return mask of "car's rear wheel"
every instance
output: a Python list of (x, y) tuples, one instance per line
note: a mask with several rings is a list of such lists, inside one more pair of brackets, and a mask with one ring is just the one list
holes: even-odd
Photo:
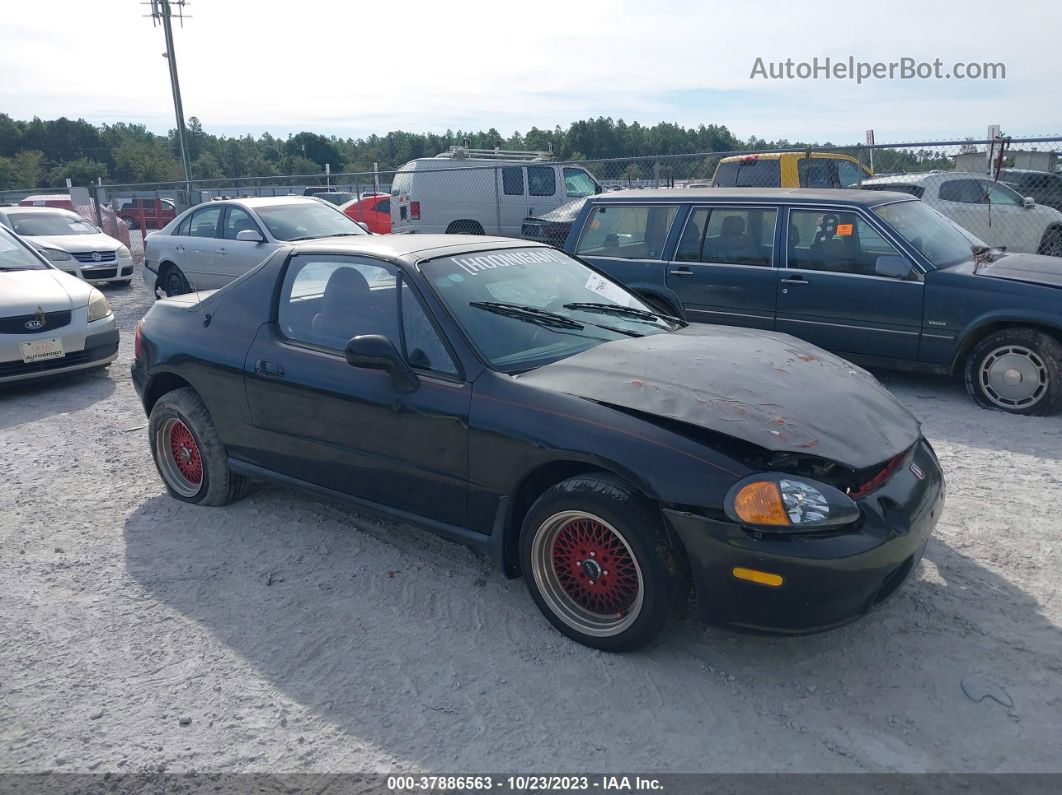
[(657, 512), (649, 501), (621, 481), (605, 474), (573, 477), (547, 490), (533, 505), (525, 518), (520, 539), (521, 562), (528, 588), (539, 609), (556, 628), (581, 644), (609, 651), (629, 651), (650, 643), (662, 630), (673, 608), (685, 600), (689, 580), (676, 560)]
[(1044, 234), (1037, 253), (1051, 256), (1062, 257), (1062, 227), (1050, 227)]
[(189, 503), (205, 505), (223, 505), (242, 497), (246, 489), (247, 479), (230, 471), (227, 461), (227, 454), (208, 411), (195, 391), (189, 388), (182, 388), (165, 394), (155, 403), (150, 414), (148, 430), (152, 453), (159, 473), (171, 496)]
[(164, 293), (169, 297), (185, 294), (191, 292), (191, 287), (182, 271), (175, 265), (168, 265), (160, 281)]
[(1011, 328), (991, 334), (974, 347), (966, 361), (965, 378), (968, 391), (975, 400), (982, 405), (1018, 414), (1052, 414), (1062, 409), (1062, 343), (1045, 333), (1031, 328)]

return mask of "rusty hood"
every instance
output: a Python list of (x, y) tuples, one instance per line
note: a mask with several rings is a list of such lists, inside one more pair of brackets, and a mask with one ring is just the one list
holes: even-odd
[(693, 325), (675, 332), (609, 342), (518, 377), (524, 383), (713, 430), (773, 450), (817, 455), (855, 469), (876, 465), (911, 447), (920, 436), (920, 425), (913, 415), (868, 372), (793, 336), (736, 327)]

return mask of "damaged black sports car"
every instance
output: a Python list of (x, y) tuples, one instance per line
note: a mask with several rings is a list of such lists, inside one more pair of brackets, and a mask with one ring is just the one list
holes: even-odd
[(581, 643), (614, 652), (649, 643), (695, 590), (699, 613), (711, 623), (791, 634), (826, 629), (858, 618), (897, 590), (917, 564), (943, 506), (944, 484), (937, 458), (913, 416), (867, 372), (791, 336), (731, 327), (691, 326), (656, 310), (618, 284), (563, 252), (525, 241), (458, 236), (367, 236), (291, 245), (221, 290), (158, 301), (137, 328), (132, 376), (149, 418), (149, 445), (170, 495), (200, 505), (222, 505), (241, 496), (249, 479), (270, 479), (346, 499), (484, 550), (508, 576), (523, 576), (535, 602), (554, 627)]

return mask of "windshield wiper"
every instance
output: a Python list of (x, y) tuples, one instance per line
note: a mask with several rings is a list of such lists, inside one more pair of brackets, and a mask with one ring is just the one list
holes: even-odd
[(536, 323), (548, 327), (581, 330), (585, 328), (583, 324), (568, 317), (535, 307), (509, 303), (485, 301), (471, 301), (470, 306), (505, 316)]
[(689, 324), (679, 318), (662, 313), (655, 313), (632, 307), (625, 307), (620, 305), (591, 302), (576, 302), (564, 304), (562, 308), (609, 314), (627, 317), (648, 322), (663, 320), (674, 323), (683, 327)]

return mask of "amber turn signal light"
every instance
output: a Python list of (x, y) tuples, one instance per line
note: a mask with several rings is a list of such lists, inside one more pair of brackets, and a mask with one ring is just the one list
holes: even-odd
[(778, 483), (771, 481), (756, 481), (741, 488), (734, 498), (734, 511), (740, 520), (751, 525), (762, 525), (783, 526), (791, 524), (784, 508)]

